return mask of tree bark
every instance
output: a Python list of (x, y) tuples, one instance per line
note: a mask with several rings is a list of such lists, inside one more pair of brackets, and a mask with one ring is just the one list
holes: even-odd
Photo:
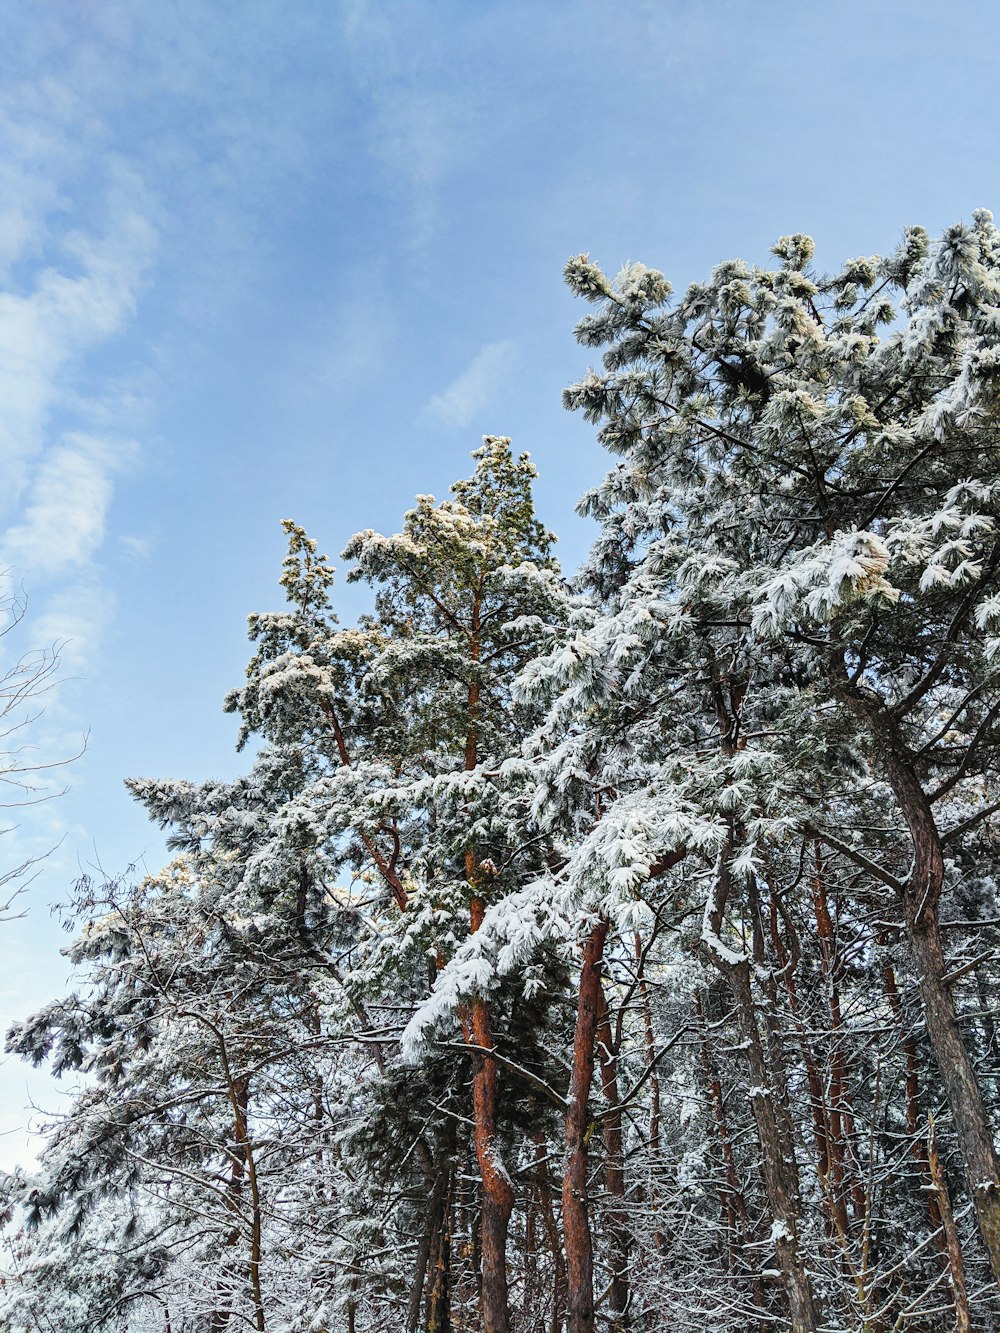
[(796, 976), (799, 959), (799, 945), (790, 924), (786, 919), (786, 929), (789, 933), (789, 954), (782, 940), (778, 920), (777, 897), (772, 893), (769, 906), (770, 934), (783, 977), (791, 1013), (798, 1035), (798, 1046), (806, 1076), (817, 1161), (817, 1173), (827, 1197), (828, 1213), (826, 1218), (827, 1234), (833, 1234), (839, 1230), (846, 1230), (846, 1217), (839, 1216), (835, 1197), (829, 1188), (830, 1158), (830, 1133), (825, 1093), (810, 1034), (801, 1016)]
[[(483, 997), (475, 997), (462, 1011), (461, 1020), (467, 1043), (472, 1046), (473, 1142), (482, 1185), (480, 1235), (481, 1257), (481, 1301), (482, 1333), (509, 1333), (509, 1301), (506, 1252), (508, 1229), (514, 1202), (514, 1189), (502, 1158), (496, 1127), (496, 1099), (497, 1065), (487, 1052), (494, 1048), (489, 1007)], [(473, 900), (480, 905), (478, 916), (481, 920), (481, 900)]]
[(450, 1333), (451, 1327), (452, 1256), (453, 1173), (447, 1173), (447, 1188), (443, 1191), (435, 1219), (435, 1227), (431, 1259), (432, 1265), (426, 1303), (426, 1333)]
[(733, 1268), (736, 1252), (745, 1257), (749, 1230), (748, 1211), (745, 1196), (740, 1183), (725, 1108), (725, 1102), (720, 1077), (709, 1047), (704, 1007), (700, 994), (695, 993), (695, 1007), (698, 1020), (701, 1066), (712, 1109), (712, 1127), (720, 1145), (726, 1186), (720, 1189), (720, 1210), (727, 1241), (729, 1267)]
[[(749, 1095), (760, 1147), (765, 1189), (773, 1221), (772, 1238), (789, 1308), (792, 1333), (817, 1333), (819, 1316), (811, 1280), (800, 1249), (799, 1230), (802, 1208), (784, 1085), (779, 1072), (770, 1068), (756, 1015), (751, 980), (751, 958), (734, 954), (723, 945), (720, 933), (731, 889), (727, 857), (731, 849), (720, 857), (716, 879), (706, 908), (703, 941), (711, 961), (727, 980), (733, 995), (751, 1081)], [(754, 923), (755, 933), (759, 935), (759, 923)]]
[(843, 1238), (848, 1236), (847, 1199), (851, 1199), (855, 1221), (862, 1221), (865, 1215), (864, 1191), (855, 1167), (854, 1139), (855, 1123), (844, 1044), (843, 1020), (840, 998), (840, 978), (841, 964), (836, 928), (827, 897), (825, 877), (819, 842), (815, 840), (813, 849), (814, 871), (812, 878), (812, 893), (822, 972), (827, 987), (830, 1018), (830, 1075), (828, 1113), (831, 1196), (838, 1228)]
[[(251, 1187), (251, 1223), (249, 1273), (254, 1310), (254, 1329), (262, 1330), (265, 1325), (260, 1283), (260, 1252), (261, 1230), (260, 1203), (248, 1132), (249, 1078), (235, 1079), (231, 1073), (227, 1051), (219, 1033), (222, 1064), (234, 1122), (230, 1172), (226, 1193), (226, 1207), (234, 1216), (236, 1222), (223, 1243), (228, 1247), (237, 1245), (243, 1232), (240, 1223), (241, 1199), (248, 1179)], [(234, 1272), (225, 1272), (225, 1264), (217, 1284), (215, 1307), (210, 1317), (210, 1333), (221, 1333), (229, 1326), (237, 1283)]]
[(779, 1109), (774, 1105), (780, 1091), (773, 1086), (754, 1010), (749, 965), (747, 961), (731, 969), (730, 976), (752, 1082), (750, 1099), (761, 1150), (764, 1182), (773, 1221), (772, 1233), (775, 1251), (789, 1305), (792, 1333), (816, 1333), (819, 1322), (811, 1281), (800, 1249), (799, 1228), (802, 1212), (793, 1146), (788, 1139)]
[(654, 1160), (658, 1165), (660, 1153), (661, 1095), (659, 1074), (655, 1062), (655, 1039), (648, 985), (646, 980), (642, 941), (637, 929), (634, 933), (634, 951), (639, 980), (638, 987), (642, 1010), (646, 1057), (651, 1070), (650, 1077), (650, 1098), (649, 1141)]
[(970, 1056), (959, 1025), (955, 1004), (948, 981), (939, 920), (939, 905), (944, 882), (944, 860), (942, 844), (930, 801), (915, 771), (912, 758), (895, 721), (886, 708), (865, 695), (845, 688), (843, 697), (869, 732), (880, 764), (906, 821), (913, 850), (912, 868), (902, 887), (904, 924), (916, 969), (928, 1037), (935, 1055), (956, 1128), (976, 1217), (995, 1279), (1000, 1281), (1000, 1167), (992, 1130)]
[[(889, 958), (884, 956), (881, 967), (884, 993), (899, 1029), (905, 1062), (906, 1123), (911, 1145), (911, 1152), (917, 1167), (921, 1190), (925, 1199), (929, 1220), (936, 1232), (943, 1226), (930, 1169), (927, 1144), (921, 1134), (919, 1103), (919, 1066), (917, 1044), (912, 1034), (906, 1030), (902, 1003), (894, 968)], [(938, 1247), (943, 1253), (946, 1242), (942, 1231), (939, 1237)], [(880, 933), (876, 938), (881, 948), (885, 947), (884, 935)]]
[[(432, 1326), (430, 1313), (435, 1303), (435, 1295), (447, 1268), (447, 1255), (442, 1244), (443, 1233), (446, 1229), (446, 1211), (451, 1173), (449, 1166), (442, 1164), (437, 1171), (428, 1205), (425, 1227), (417, 1252), (406, 1325), (407, 1333), (419, 1333), (421, 1304), (426, 1305), (428, 1312), (425, 1322), (429, 1331)], [(436, 1314), (438, 1322), (433, 1325), (436, 1333), (445, 1333)]]
[(563, 1326), (563, 1311), (565, 1306), (567, 1281), (565, 1261), (552, 1199), (552, 1193), (547, 1162), (547, 1145), (543, 1134), (540, 1130), (535, 1132), (538, 1199), (552, 1256), (553, 1270), (553, 1285), (550, 1333), (560, 1333)]
[[(482, 1333), (509, 1333), (509, 1300), (506, 1249), (509, 1224), (514, 1202), (513, 1185), (502, 1158), (496, 1127), (497, 1064), (486, 1052), (494, 1049), (489, 1003), (478, 995), (459, 1014), (466, 1043), (477, 1049), (472, 1050), (474, 1143), (482, 1184), (481, 1217), (481, 1303)], [(471, 772), (477, 765), (480, 718), (480, 686), (477, 672), (480, 659), (481, 606), (477, 596), (472, 605), (468, 651), (474, 672), (467, 690), (464, 769)], [(472, 894), (470, 904), (470, 935), (481, 927), (487, 906), (481, 892), (485, 874), (472, 847), (465, 853), (465, 875)]]
[(593, 1247), (589, 1210), (588, 1185), (589, 1099), (593, 1079), (596, 1035), (600, 1010), (600, 975), (609, 924), (605, 918), (600, 918), (588, 937), (584, 946), (573, 1047), (573, 1065), (565, 1124), (565, 1156), (562, 1194), (564, 1235), (567, 1269), (567, 1312), (566, 1333), (594, 1333), (595, 1312), (593, 1274)]
[[(496, 1113), (497, 1064), (488, 1053), (494, 1046), (489, 1005), (483, 997), (478, 996), (462, 1008), (460, 1016), (465, 1040), (472, 1048), (473, 1142), (482, 1185), (480, 1235), (481, 1257), (481, 1312), (483, 1333), (509, 1333), (509, 1300), (506, 1252), (508, 1229), (514, 1202), (513, 1186), (503, 1161), (497, 1136)], [(473, 896), (470, 912), (470, 933), (475, 933), (481, 925), (485, 910), (483, 898)], [(471, 881), (474, 875), (471, 852), (467, 858), (467, 873)]]
[(938, 1154), (934, 1121), (932, 1116), (929, 1121), (928, 1144), (928, 1163), (944, 1232), (952, 1291), (956, 1314), (956, 1333), (971, 1333), (972, 1328), (962, 1252), (952, 1211), (943, 1168)]

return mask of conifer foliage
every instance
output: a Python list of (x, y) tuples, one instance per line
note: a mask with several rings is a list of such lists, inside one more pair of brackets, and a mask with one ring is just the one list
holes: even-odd
[(658, 1333), (662, 1331), (927, 1333), (992, 1328), (1000, 1317), (997, 820), (1000, 815), (1000, 232), (982, 211), (934, 241), (910, 227), (894, 253), (818, 273), (808, 236), (781, 237), (770, 268), (730, 260), (677, 298), (660, 272), (630, 264), (612, 279), (585, 255), (566, 265), (568, 285), (589, 305), (576, 336), (601, 359), (564, 398), (596, 426), (613, 466), (579, 504), (600, 532), (573, 586), (564, 582), (532, 503), (533, 465), (490, 436), (446, 502), (420, 496), (395, 536), (359, 532), (347, 546), (348, 578), (372, 587), (372, 612), (347, 629), (333, 615), (333, 568), (304, 530), (289, 522), (284, 611), (251, 616), (248, 678), (227, 702), (256, 748), (238, 782), (131, 781), (132, 792), (168, 832), (175, 860), (145, 882), (79, 886), (78, 990), (10, 1030), (9, 1049), (86, 1077), (68, 1112), (52, 1127), (38, 1171), (8, 1176), (3, 1328), (286, 1333)]

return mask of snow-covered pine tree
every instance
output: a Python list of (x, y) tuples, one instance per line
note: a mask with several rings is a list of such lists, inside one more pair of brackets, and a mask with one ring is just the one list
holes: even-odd
[(449, 501), (420, 497), (396, 536), (360, 533), (350, 543), (351, 576), (376, 590), (373, 614), (344, 629), (331, 612), (332, 566), (294, 523), (282, 579), (289, 607), (250, 619), (256, 654), (230, 705), (260, 748), (237, 783), (133, 782), (179, 856), (160, 876), (84, 896), (82, 933), (72, 948), (83, 989), (14, 1029), (13, 1048), (88, 1075), (32, 1176), (4, 1182), (14, 1229), (4, 1327), (219, 1333), (242, 1324), (269, 1333), (454, 1333), (471, 1327), (532, 1333), (861, 1330), (970, 1330), (996, 1322), (998, 1047), (995, 1017), (998, 680), (996, 319), (1000, 238), (986, 213), (931, 243), (915, 228), (888, 259), (851, 261), (831, 277), (814, 272), (809, 238), (783, 237), (773, 269), (730, 261), (674, 302), (662, 275), (632, 264), (612, 282), (583, 256), (568, 265), (569, 283), (595, 306), (578, 335), (605, 358), (566, 398), (591, 416), (618, 463), (582, 504), (601, 526), (577, 596), (566, 593), (531, 505), (531, 464), (491, 437)]
[[(255, 650), (244, 685), (226, 703), (263, 742), (246, 777), (233, 783), (133, 780), (129, 785), (181, 855), (175, 866), (135, 889), (115, 885), (85, 903), (85, 926), (72, 956), (87, 972), (88, 1000), (60, 1001), (11, 1033), (11, 1048), (37, 1061), (65, 1048), (59, 1064), (87, 1070), (95, 1080), (46, 1152), (40, 1177), (9, 1192), (52, 1218), (34, 1247), (23, 1289), (37, 1296), (51, 1286), (53, 1238), (82, 1225), (127, 1184), (136, 1194), (148, 1265), (96, 1286), (80, 1322), (132, 1317), (156, 1300), (180, 1318), (205, 1318), (214, 1333), (240, 1320), (267, 1329), (346, 1317), (352, 1328), (371, 1320), (444, 1331), (464, 1302), (478, 1307), (484, 1328), (508, 1328), (507, 1230), (515, 1195), (505, 1157), (537, 1133), (538, 1088), (546, 1089), (548, 1008), (531, 1000), (547, 965), (536, 965), (521, 986), (489, 987), (472, 974), (458, 996), (459, 1029), (415, 1066), (397, 1058), (398, 1031), (460, 939), (475, 933), (490, 899), (514, 890), (543, 863), (547, 845), (524, 820), (529, 797), (501, 795), (501, 772), (533, 722), (531, 710), (512, 707), (511, 680), (561, 628), (568, 598), (530, 498), (534, 468), (493, 436), (475, 453), (476, 471), (442, 505), (422, 496), (394, 538), (362, 532), (348, 546), (353, 577), (376, 587), (374, 614), (343, 630), (330, 609), (331, 567), (308, 536), (291, 522), (283, 577), (288, 610), (250, 617)], [(483, 1197), (469, 1199), (461, 1167), (470, 1148)], [(456, 1105), (471, 1092), (471, 1140)], [(496, 1038), (517, 1055), (499, 1068)], [(470, 1063), (455, 1060), (455, 1037)]]
[[(887, 260), (852, 260), (830, 278), (811, 272), (812, 241), (799, 235), (780, 240), (776, 270), (728, 262), (674, 303), (662, 275), (634, 264), (611, 281), (583, 255), (567, 266), (569, 284), (596, 307), (577, 329), (584, 345), (605, 347), (603, 367), (566, 392), (566, 402), (600, 425), (601, 441), (622, 460), (582, 506), (603, 525), (585, 575), (603, 611), (575, 648), (548, 663), (563, 688), (559, 714), (593, 719), (584, 730), (592, 764), (632, 767), (626, 795), (614, 788), (601, 824), (626, 800), (638, 827), (664, 832), (633, 840), (635, 880), (640, 883), (673, 841), (655, 807), (663, 784), (680, 782), (723, 839), (705, 893), (703, 948), (729, 979), (741, 1014), (775, 1247), (795, 1329), (817, 1329), (821, 1316), (800, 1233), (803, 1201), (794, 1168), (773, 980), (781, 969), (766, 959), (765, 903), (782, 904), (783, 890), (767, 885), (766, 860), (811, 837), (848, 866), (907, 937), (926, 1027), (967, 1169), (967, 1189), (994, 1272), (1000, 1271), (1000, 1184), (989, 1116), (952, 989), (966, 966), (945, 954), (940, 922), (963, 850), (986, 838), (997, 802), (990, 772), (1000, 736), (992, 627), (997, 612), (995, 307), (1000, 290), (998, 234), (988, 213), (953, 228), (932, 246), (917, 228)], [(890, 818), (871, 825), (873, 799)]]
[[(356, 534), (343, 554), (356, 563), (348, 577), (378, 586), (372, 627), (380, 641), (366, 687), (387, 691), (405, 703), (407, 719), (397, 742), (397, 773), (379, 780), (380, 789), (394, 801), (429, 813), (418, 842), (407, 850), (409, 863), (420, 865), (424, 904), (438, 919), (432, 939), (436, 966), (445, 962), (457, 935), (477, 933), (490, 900), (521, 882), (533, 859), (524, 855), (528, 836), (509, 820), (491, 776), (518, 747), (531, 719), (511, 710), (511, 680), (560, 627), (566, 599), (550, 549), (553, 539), (535, 517), (530, 487), (536, 473), (527, 456), (513, 457), (508, 439), (488, 436), (476, 454), (474, 476), (453, 486), (454, 499), (438, 504), (424, 495), (406, 516), (402, 532), (388, 538), (370, 531)], [(509, 1323), (506, 1238), (515, 1197), (498, 1130), (498, 1071), (491, 997), (485, 988), (472, 987), (457, 1007), (463, 1039), (471, 1054), (474, 1145), (482, 1189), (480, 1318), (488, 1333), (506, 1333)]]

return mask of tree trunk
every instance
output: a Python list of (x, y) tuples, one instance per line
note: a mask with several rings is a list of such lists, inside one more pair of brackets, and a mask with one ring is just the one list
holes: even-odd
[(918, 920), (910, 932), (910, 944), (916, 965), (928, 1036), (941, 1073), (963, 1155), (978, 1224), (986, 1246), (994, 1276), (1000, 1281), (1000, 1169), (990, 1127), (970, 1057), (961, 1032), (950, 987), (942, 979), (947, 972), (937, 920), (922, 927)]
[(573, 1065), (565, 1124), (565, 1155), (563, 1185), (563, 1223), (567, 1270), (567, 1312), (566, 1333), (594, 1333), (593, 1251), (588, 1198), (588, 1153), (589, 1127), (588, 1104), (593, 1078), (596, 1034), (600, 1007), (600, 974), (609, 922), (601, 917), (588, 937), (584, 947), (573, 1048)]
[(429, 1200), (425, 1227), (417, 1252), (406, 1325), (407, 1333), (419, 1333), (421, 1304), (426, 1305), (428, 1312), (426, 1322), (428, 1330), (434, 1327), (436, 1333), (444, 1333), (439, 1321), (432, 1325), (431, 1311), (435, 1304), (438, 1287), (446, 1280), (447, 1256), (442, 1242), (447, 1226), (446, 1213), (451, 1172), (449, 1165), (441, 1164), (435, 1177), (433, 1190)]
[(782, 941), (778, 920), (777, 897), (772, 892), (769, 907), (770, 934), (783, 977), (791, 1013), (798, 1035), (798, 1046), (806, 1077), (817, 1162), (817, 1173), (827, 1198), (828, 1212), (825, 1221), (828, 1235), (846, 1231), (846, 1217), (840, 1214), (835, 1197), (829, 1186), (830, 1162), (830, 1134), (828, 1112), (824, 1089), (812, 1043), (812, 1038), (801, 1015), (796, 978), (799, 956), (799, 944), (790, 924), (786, 919), (786, 929), (789, 934), (790, 956)]
[(953, 1298), (956, 1314), (956, 1333), (971, 1333), (972, 1328), (962, 1252), (951, 1208), (950, 1199), (944, 1174), (938, 1153), (934, 1122), (932, 1116), (929, 1123), (928, 1142), (928, 1163), (944, 1231)]
[(800, 1248), (798, 1229), (802, 1211), (793, 1148), (787, 1137), (780, 1110), (774, 1104), (780, 1093), (773, 1085), (754, 1010), (748, 961), (730, 968), (730, 982), (736, 1002), (742, 1036), (745, 1043), (751, 1081), (750, 1098), (761, 1150), (765, 1188), (773, 1220), (772, 1237), (791, 1316), (792, 1333), (816, 1333), (819, 1323), (811, 1282)]
[[(749, 1095), (760, 1147), (765, 1189), (773, 1221), (772, 1238), (790, 1313), (792, 1333), (816, 1333), (820, 1321), (811, 1281), (800, 1250), (798, 1229), (802, 1211), (789, 1116), (781, 1071), (770, 1069), (755, 1010), (751, 978), (751, 958), (735, 954), (724, 945), (720, 936), (731, 887), (727, 856), (731, 855), (732, 839), (728, 851), (720, 856), (717, 873), (706, 908), (702, 939), (711, 961), (728, 982), (733, 995), (751, 1082)], [(754, 921), (755, 947), (759, 947), (762, 930), (758, 912)], [(776, 1035), (770, 1041), (773, 1057)]]
[[(230, 1152), (230, 1174), (226, 1189), (226, 1208), (234, 1217), (234, 1225), (223, 1242), (227, 1248), (238, 1245), (241, 1234), (240, 1212), (246, 1173), (246, 1118), (248, 1109), (249, 1083), (246, 1078), (235, 1082), (227, 1080), (234, 1120), (233, 1146)], [(235, 1265), (225, 1260), (216, 1286), (215, 1307), (211, 1314), (209, 1324), (210, 1333), (223, 1333), (230, 1322), (236, 1285)]]
[(960, 1028), (947, 974), (939, 923), (939, 904), (944, 882), (943, 848), (930, 801), (913, 767), (912, 758), (894, 719), (884, 707), (858, 692), (845, 690), (843, 698), (866, 726), (874, 742), (876, 754), (907, 824), (913, 851), (912, 869), (902, 887), (905, 927), (916, 970), (928, 1037), (938, 1064), (964, 1160), (973, 1205), (995, 1279), (1000, 1281), (1000, 1165), (994, 1144), (993, 1134), (971, 1059)]
[[(494, 1048), (489, 1004), (483, 997), (478, 996), (462, 1009), (461, 1020), (466, 1042), (472, 1047), (473, 1140), (482, 1186), (480, 1232), (481, 1317), (483, 1333), (509, 1333), (509, 1302), (506, 1253), (508, 1228), (514, 1201), (513, 1187), (502, 1158), (496, 1127), (497, 1064), (489, 1054)], [(470, 911), (470, 934), (479, 929), (485, 910), (483, 898), (474, 896)], [(467, 874), (473, 879), (472, 854), (467, 857)]]
[(481, 1261), (481, 1301), (482, 1333), (509, 1333), (509, 1306), (506, 1252), (508, 1228), (514, 1201), (514, 1190), (502, 1158), (496, 1130), (496, 1099), (497, 1065), (488, 1053), (494, 1047), (488, 1002), (476, 996), (469, 1005), (463, 1007), (462, 1024), (467, 1043), (472, 1046), (474, 1145), (482, 1186), (480, 1233)]
[(565, 1262), (553, 1205), (550, 1181), (546, 1158), (547, 1146), (542, 1131), (536, 1131), (534, 1137), (536, 1151), (538, 1199), (552, 1256), (553, 1268), (553, 1288), (550, 1333), (560, 1333), (563, 1326), (563, 1312), (565, 1304), (567, 1283)]
[(634, 933), (634, 951), (639, 980), (638, 987), (643, 1016), (644, 1036), (647, 1062), (650, 1068), (650, 1100), (649, 1141), (654, 1160), (658, 1166), (660, 1151), (661, 1095), (659, 1074), (655, 1062), (655, 1037), (649, 993), (645, 972), (644, 953), (640, 934), (637, 929)]
[(712, 1129), (720, 1143), (726, 1185), (720, 1189), (720, 1209), (724, 1230), (727, 1237), (728, 1263), (732, 1269), (737, 1252), (744, 1259), (749, 1232), (748, 1211), (745, 1196), (740, 1183), (725, 1108), (725, 1102), (719, 1073), (709, 1048), (703, 1003), (700, 995), (695, 993), (695, 1009), (698, 1020), (701, 1064), (712, 1110)]
[[(482, 1184), (481, 1231), (481, 1303), (482, 1333), (509, 1333), (509, 1302), (506, 1252), (508, 1229), (514, 1202), (513, 1185), (502, 1158), (496, 1130), (497, 1064), (488, 1053), (494, 1048), (489, 1004), (482, 996), (476, 996), (460, 1017), (466, 1042), (477, 1049), (472, 1051), (474, 1143)], [(472, 606), (469, 653), (474, 673), (467, 692), (464, 770), (473, 771), (478, 761), (480, 686), (477, 673), (480, 656), (480, 603), (477, 596)], [(484, 870), (471, 847), (465, 854), (465, 876), (472, 893), (470, 905), (470, 934), (474, 934), (482, 923), (486, 905), (482, 893)]]
[(863, 1221), (865, 1214), (865, 1198), (857, 1170), (854, 1146), (855, 1120), (848, 1075), (848, 1064), (844, 1049), (843, 1019), (840, 998), (840, 981), (841, 963), (836, 929), (827, 896), (825, 875), (818, 839), (813, 846), (814, 872), (812, 879), (812, 893), (822, 972), (827, 987), (830, 1018), (830, 1076), (828, 1112), (831, 1194), (840, 1233), (846, 1239), (848, 1232), (847, 1198), (851, 1199), (855, 1221)]
[(609, 1219), (612, 1273), (608, 1295), (611, 1333), (626, 1333), (628, 1326), (630, 1253), (630, 1237), (626, 1196), (622, 1117), (618, 1079), (618, 1048), (612, 1033), (605, 993), (599, 977), (598, 985), (599, 1021), (596, 1036), (603, 1095), (607, 1105), (601, 1121), (605, 1152), (605, 1183), (610, 1202)]
[[(941, 1230), (942, 1221), (930, 1168), (927, 1145), (921, 1134), (919, 1103), (919, 1066), (917, 1044), (912, 1034), (906, 1030), (901, 997), (893, 966), (888, 957), (884, 957), (881, 968), (884, 992), (899, 1029), (905, 1061), (906, 1125), (911, 1145), (911, 1153), (917, 1166), (921, 1191), (925, 1199), (930, 1223), (936, 1232)], [(946, 1244), (945, 1236), (941, 1231), (938, 1239), (938, 1248), (943, 1254)], [(876, 937), (880, 946), (885, 947), (884, 935), (880, 932)]]
[(443, 1193), (437, 1215), (431, 1259), (432, 1265), (426, 1303), (426, 1333), (451, 1333), (452, 1251), (453, 1177), (450, 1171), (448, 1177), (449, 1188)]

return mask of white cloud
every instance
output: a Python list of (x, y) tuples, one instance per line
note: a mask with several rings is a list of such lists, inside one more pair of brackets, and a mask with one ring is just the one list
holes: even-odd
[(74, 434), (54, 449), (43, 459), (32, 484), (21, 522), (8, 529), (0, 542), (0, 557), (30, 578), (37, 574), (51, 576), (73, 567), (80, 568), (88, 563), (104, 536), (106, 511), (112, 495), (111, 469), (114, 465), (114, 450), (103, 440)]
[(491, 403), (502, 383), (516, 363), (518, 352), (517, 340), (509, 339), (484, 345), (464, 371), (443, 391), (431, 398), (426, 409), (450, 425), (464, 427), (472, 425), (476, 416)]
[(141, 562), (149, 559), (153, 550), (153, 542), (151, 538), (130, 534), (120, 534), (118, 539), (120, 548), (129, 559), (136, 562)]
[(79, 270), (74, 274), (49, 266), (40, 271), (33, 290), (26, 295), (11, 291), (0, 292), (0, 491), (8, 505), (20, 497), (29, 478), (31, 458), (43, 447), (51, 413), (71, 396), (72, 375), (80, 359), (119, 330), (132, 311), (151, 256), (155, 233), (141, 214), (129, 213), (106, 235), (97, 239), (78, 234), (64, 240), (65, 267)]

